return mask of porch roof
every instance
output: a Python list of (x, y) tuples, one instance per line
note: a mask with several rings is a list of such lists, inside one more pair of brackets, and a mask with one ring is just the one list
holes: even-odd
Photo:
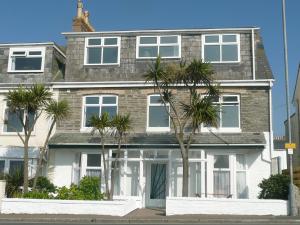
[[(262, 146), (266, 144), (266, 141), (263, 133), (242, 132), (244, 133), (220, 133), (216, 134), (210, 133), (206, 133), (196, 134), (192, 142), (192, 147), (201, 146)], [(178, 144), (174, 134), (155, 134), (137, 133), (133, 133), (126, 136), (126, 144), (123, 144), (123, 146), (134, 146), (132, 147), (143, 146), (155, 147), (159, 146), (174, 147), (178, 147)], [(70, 146), (99, 146), (101, 139), (97, 135), (93, 136), (89, 133), (57, 133), (50, 139), (49, 146), (55, 147)], [(105, 145), (110, 146), (116, 146), (117, 144), (116, 140), (112, 137), (107, 137)]]

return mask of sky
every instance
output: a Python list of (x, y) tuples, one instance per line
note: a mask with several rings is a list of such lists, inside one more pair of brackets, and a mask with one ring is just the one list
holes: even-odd
[[(284, 127), (283, 123), (286, 118), (285, 99), (284, 62), (281, 5), (281, 0), (157, 0), (83, 0), (84, 6), (90, 13), (90, 21), (97, 31), (125, 30), (136, 29), (157, 29), (195, 28), (246, 27), (253, 26), (260, 27), (265, 49), (276, 81), (273, 90), (273, 127), (275, 136), (284, 135)], [(76, 0), (1, 0), (0, 5), (1, 10), (0, 17), (1, 24), (0, 37), (0, 43), (31, 42), (44, 42), (53, 41), (64, 46), (66, 42), (61, 32), (71, 31), (72, 18), (76, 15)], [(292, 97), (295, 84), (297, 70), (300, 59), (300, 21), (299, 16), (300, 0), (286, 0), (287, 27), (290, 86), (290, 96)]]

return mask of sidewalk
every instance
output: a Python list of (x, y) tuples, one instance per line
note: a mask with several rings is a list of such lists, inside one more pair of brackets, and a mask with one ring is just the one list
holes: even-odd
[(48, 214), (44, 215), (12, 214), (0, 214), (0, 221), (12, 221), (35, 222), (71, 222), (84, 223), (111, 224), (126, 224), (130, 223), (141, 224), (145, 224), (180, 223), (184, 224), (201, 223), (269, 223), (300, 224), (300, 217), (274, 216), (244, 216), (222, 215), (194, 215), (172, 216), (165, 216), (164, 210), (156, 209), (138, 209), (123, 217), (102, 216), (94, 215), (58, 215)]

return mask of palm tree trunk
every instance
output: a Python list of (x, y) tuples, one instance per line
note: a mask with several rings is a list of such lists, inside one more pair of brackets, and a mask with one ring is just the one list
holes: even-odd
[(40, 171), (42, 167), (43, 157), (45, 152), (45, 148), (41, 148), (39, 157), (38, 161), (38, 165), (37, 166), (35, 175), (33, 183), (33, 187), (32, 187), (34, 191), (36, 189), (37, 179), (39, 177)]
[(119, 137), (118, 142), (118, 151), (117, 153), (115, 161), (114, 159), (113, 167), (111, 171), (111, 186), (110, 195), (110, 199), (113, 200), (114, 191), (115, 177), (116, 172), (118, 167), (117, 165), (119, 165), (119, 161), (118, 161), (120, 157), (121, 147), (121, 137)]
[(103, 166), (104, 172), (103, 170), (104, 175), (105, 183), (106, 194), (108, 199), (110, 199), (110, 193), (108, 179), (107, 167), (106, 163), (105, 152), (105, 148), (103, 140), (102, 142), (103, 138), (101, 138), (102, 146), (102, 156)]
[(189, 161), (187, 153), (183, 158), (182, 156), (183, 170), (182, 191), (182, 197), (188, 197), (189, 183)]
[(25, 138), (24, 149), (24, 165), (23, 172), (24, 170), (23, 174), (24, 178), (23, 187), (23, 192), (24, 194), (28, 192), (28, 159), (29, 161), (28, 152), (28, 138)]

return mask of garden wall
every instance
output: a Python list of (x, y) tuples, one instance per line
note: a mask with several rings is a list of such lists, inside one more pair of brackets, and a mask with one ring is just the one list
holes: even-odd
[(119, 216), (123, 216), (129, 213), (137, 208), (136, 201), (132, 200), (98, 201), (74, 200), (55, 200), (33, 199), (23, 199), (7, 198), (3, 198), (1, 205), (1, 213), (6, 214), (87, 214), (102, 215)]
[(166, 201), (166, 215), (173, 215), (196, 214), (221, 214), (244, 215), (288, 215), (288, 201), (280, 200), (272, 200), (250, 199), (208, 199), (194, 198), (186, 197), (188, 198), (180, 197), (169, 197)]

